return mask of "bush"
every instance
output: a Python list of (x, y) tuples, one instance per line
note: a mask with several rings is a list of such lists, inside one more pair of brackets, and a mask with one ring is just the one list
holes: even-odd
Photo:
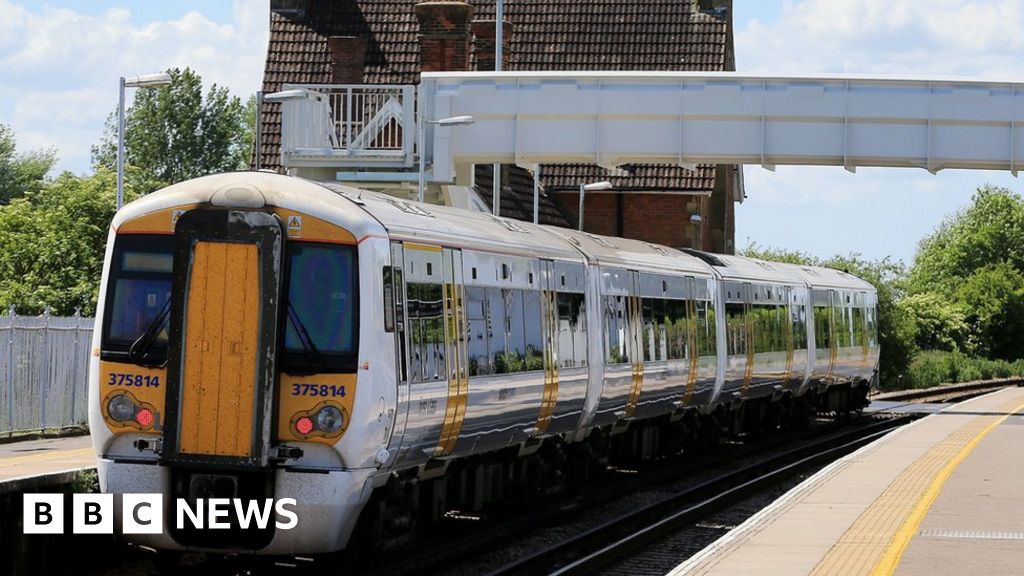
[(922, 388), (936, 386), (942, 384), (965, 382), (970, 381), (1024, 376), (1024, 359), (1011, 362), (1003, 360), (993, 360), (968, 356), (960, 352), (951, 352), (931, 350), (919, 353), (912, 362), (906, 378), (900, 380), (900, 388)]

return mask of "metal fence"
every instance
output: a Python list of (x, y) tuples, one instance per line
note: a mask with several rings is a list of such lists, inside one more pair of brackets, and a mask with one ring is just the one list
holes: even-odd
[(331, 158), (341, 166), (350, 161), (357, 164), (374, 161), (411, 165), (416, 124), (415, 115), (415, 85), (284, 85), (285, 89), (303, 90), (308, 97), (285, 100), (282, 105), (282, 152), (286, 161), (299, 157)]
[(12, 307), (6, 316), (0, 316), (0, 434), (45, 429), (63, 428), (83, 424), (87, 421), (88, 368), (94, 319), (79, 316), (65, 317), (51, 316), (48, 310), (41, 316), (16, 316)]

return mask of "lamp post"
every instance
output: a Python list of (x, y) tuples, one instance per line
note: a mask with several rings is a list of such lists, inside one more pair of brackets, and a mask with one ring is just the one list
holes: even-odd
[(430, 124), (445, 127), (465, 126), (474, 124), (475, 120), (473, 116), (466, 115), (443, 118), (436, 120), (428, 120), (421, 118), (419, 129), (418, 148), (419, 157), (418, 172), (418, 188), (417, 201), (423, 203), (425, 200), (425, 175), (426, 171), (425, 154), (426, 125)]
[(156, 73), (130, 78), (120, 77), (119, 88), (118, 123), (117, 173), (116, 208), (120, 209), (123, 205), (124, 170), (125, 158), (124, 129), (125, 119), (125, 88), (154, 88), (171, 84), (172, 78), (168, 73)]
[(593, 183), (580, 185), (579, 200), (579, 209), (578, 230), (582, 231), (584, 222), (584, 204), (585, 192), (590, 191), (604, 191), (612, 189), (613, 185), (607, 181), (602, 181)]

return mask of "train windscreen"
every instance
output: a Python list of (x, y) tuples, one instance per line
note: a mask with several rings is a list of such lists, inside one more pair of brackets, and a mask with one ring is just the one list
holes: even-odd
[(107, 290), (102, 350), (105, 356), (127, 356), (132, 346), (147, 332), (153, 334), (150, 357), (166, 357), (168, 313), (170, 304), (173, 257), (173, 237), (162, 235), (126, 235), (117, 238), (113, 255)]
[(355, 370), (358, 327), (358, 293), (356, 251), (355, 246), (293, 242), (288, 245), (288, 268), (283, 346), (284, 370), (291, 373), (346, 372)]

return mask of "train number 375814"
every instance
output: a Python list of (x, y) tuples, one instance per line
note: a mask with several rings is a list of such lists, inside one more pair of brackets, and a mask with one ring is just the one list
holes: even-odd
[(107, 385), (133, 387), (160, 387), (160, 377), (156, 376), (121, 373), (111, 373)]
[(292, 385), (292, 396), (299, 396), (346, 397), (346, 386), (342, 385), (336, 385), (296, 383)]

